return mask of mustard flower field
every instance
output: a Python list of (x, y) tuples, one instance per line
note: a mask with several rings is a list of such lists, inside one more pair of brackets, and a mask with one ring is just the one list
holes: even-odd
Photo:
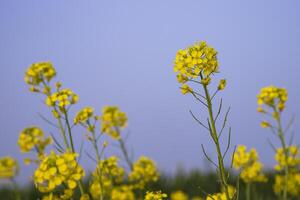
[[(139, 152), (140, 156), (137, 160), (132, 159), (128, 150), (129, 145), (126, 141), (125, 129), (130, 125), (130, 120), (122, 109), (116, 105), (106, 105), (100, 113), (90, 105), (80, 108), (75, 105), (85, 96), (79, 97), (75, 89), (66, 88), (62, 82), (56, 81), (59, 74), (51, 62), (40, 62), (30, 65), (24, 75), (24, 84), (28, 85), (29, 93), (43, 99), (42, 103), (52, 114), (52, 118), (43, 119), (58, 131), (52, 133), (40, 126), (29, 126), (20, 131), (17, 143), (24, 160), (17, 160), (13, 157), (7, 156), (0, 158), (0, 181), (5, 181), (7, 186), (0, 191), (0, 199), (22, 199), (65, 200), (69, 199), (92, 200), (228, 200), (266, 200), (270, 199), (287, 200), (293, 200), (300, 199), (300, 149), (286, 134), (289, 130), (292, 122), (285, 124), (282, 117), (288, 97), (288, 90), (276, 85), (264, 86), (257, 93), (257, 114), (261, 119), (261, 127), (269, 134), (273, 134), (280, 142), (281, 146), (275, 146), (272, 141), (266, 142), (271, 148), (276, 164), (271, 171), (264, 169), (264, 161), (260, 159), (259, 154), (255, 148), (241, 144), (232, 144), (231, 139), (236, 136), (228, 125), (230, 108), (226, 108), (223, 104), (222, 93), (226, 91), (227, 83), (226, 77), (222, 77), (223, 66), (218, 60), (218, 51), (203, 41), (199, 41), (192, 45), (178, 50), (174, 58), (174, 66), (165, 66), (174, 68), (173, 78), (177, 78), (180, 90), (183, 98), (193, 98), (197, 105), (205, 108), (206, 112), (201, 114), (201, 118), (195, 113), (190, 111), (191, 118), (206, 131), (214, 145), (215, 158), (209, 155), (205, 147), (199, 143), (202, 153), (199, 157), (203, 157), (213, 166), (214, 170), (210, 172), (195, 171), (179, 171), (174, 175), (163, 174), (158, 170), (160, 164), (150, 157), (142, 156), (143, 152)], [(25, 188), (20, 186), (16, 179), (23, 171), (19, 164), (21, 162), (34, 167), (34, 172), (28, 179), (29, 186)], [(81, 145), (75, 143), (73, 132), (77, 128), (85, 137), (85, 145), (89, 145), (94, 149), (90, 152), (83, 152), (81, 148), (74, 148)], [(89, 174), (80, 161), (80, 157), (87, 157), (93, 161), (93, 172)], [(108, 146), (117, 146), (120, 154), (107, 157)], [(73, 109), (78, 113), (73, 116), (69, 113)], [(106, 140), (103, 136), (108, 136), (110, 140)]]

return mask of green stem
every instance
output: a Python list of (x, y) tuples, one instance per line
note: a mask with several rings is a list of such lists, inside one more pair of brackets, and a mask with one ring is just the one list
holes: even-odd
[[(226, 197), (227, 200), (230, 200), (230, 196), (229, 196), (227, 180), (225, 170), (223, 159), (219, 142), (218, 135), (216, 129), (213, 113), (211, 98), (208, 90), (207, 85), (203, 85), (204, 90), (207, 103), (207, 106), (209, 114), (209, 122), (211, 126), (210, 132), (211, 136), (212, 137), (216, 147), (218, 156), (218, 165), (220, 174), (222, 189), (223, 187)], [(201, 77), (202, 79), (202, 74)]]
[[(70, 147), (67, 139), (65, 130), (62, 123), (61, 118), (58, 118), (58, 124), (60, 128), (61, 133), (63, 137), (64, 143), (67, 149), (71, 148)], [(53, 109), (57, 112), (56, 108)]]
[(287, 189), (289, 172), (288, 159), (289, 154), (288, 149), (288, 148), (285, 141), (284, 134), (282, 127), (281, 119), (280, 114), (276, 109), (274, 106), (274, 112), (276, 112), (278, 113), (278, 117), (276, 117), (276, 119), (278, 126), (278, 136), (280, 140), (281, 144), (282, 147), (285, 155), (285, 161), (286, 163), (284, 167), (284, 176), (285, 180), (283, 188), (283, 200), (287, 200), (288, 198)]
[(251, 200), (251, 183), (249, 182), (250, 183), (246, 183), (246, 200)]
[(69, 138), (71, 146), (72, 152), (75, 153), (75, 149), (74, 147), (72, 135), (71, 128), (68, 117), (67, 111), (66, 111), (64, 107), (64, 111), (63, 111), (67, 127), (68, 131)]
[(124, 141), (123, 142), (122, 138), (120, 138), (119, 141), (121, 149), (126, 161), (132, 171), (133, 169), (133, 165), (128, 155), (128, 153), (126, 149)]
[(99, 153), (99, 149), (97, 143), (96, 135), (94, 127), (91, 125), (89, 121), (87, 121), (87, 124), (89, 129), (92, 134), (92, 141), (91, 141), (95, 151), (96, 155), (97, 164), (96, 166), (97, 172), (99, 176), (100, 182), (101, 191), (101, 195), (99, 197), (100, 200), (103, 200), (103, 191), (104, 193), (103, 189), (102, 178), (102, 173), (100, 169), (99, 167), (98, 169), (98, 164), (100, 167), (101, 155)]

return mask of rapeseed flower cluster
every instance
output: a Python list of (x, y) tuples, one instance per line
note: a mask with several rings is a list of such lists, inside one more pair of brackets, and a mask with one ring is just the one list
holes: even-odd
[[(217, 51), (213, 48), (207, 45), (206, 42), (199, 42), (185, 49), (181, 49), (177, 52), (174, 63), (174, 70), (177, 74), (177, 78), (178, 82), (182, 84), (181, 90), (184, 95), (193, 91), (185, 82), (192, 81), (199, 81), (202, 85), (207, 85), (210, 83), (211, 77), (210, 79), (211, 74), (218, 72), (218, 68)], [(221, 88), (226, 86), (223, 81)]]
[[(207, 196), (206, 199), (207, 200), (227, 200), (225, 192), (221, 192), (223, 193), (216, 193), (212, 195)], [(228, 189), (229, 196), (232, 200), (236, 194), (236, 191), (234, 187), (233, 186), (229, 186)]]
[(135, 200), (135, 196), (131, 188), (131, 187), (124, 185), (123, 186), (115, 187), (113, 189), (111, 195), (111, 200)]
[(274, 115), (275, 119), (278, 114), (277, 112), (281, 112), (284, 110), (285, 106), (285, 104), (288, 98), (288, 94), (286, 89), (273, 86), (270, 86), (262, 88), (258, 96), (257, 95), (257, 100), (259, 107), (258, 106), (258, 111), (262, 113), (266, 113), (267, 111), (261, 106), (265, 105), (273, 109), (273, 117)]
[(150, 159), (144, 156), (141, 156), (133, 165), (133, 169), (129, 174), (128, 178), (131, 183), (132, 183), (134, 188), (140, 189), (144, 189), (145, 185), (151, 182), (155, 182), (158, 180), (159, 176), (155, 163)]
[(294, 145), (291, 146), (287, 147), (287, 156), (289, 157), (286, 157), (286, 153), (284, 152), (283, 148), (279, 148), (276, 150), (275, 159), (277, 162), (276, 166), (273, 168), (278, 171), (284, 170), (284, 166), (288, 166), (291, 172), (296, 171), (298, 171), (298, 167), (300, 167), (300, 152), (298, 147)]
[(94, 113), (94, 109), (91, 107), (86, 107), (84, 108), (77, 113), (73, 121), (75, 123), (73, 124), (77, 124), (79, 123), (84, 124), (92, 117)]
[(241, 179), (245, 182), (247, 183), (252, 182), (263, 182), (267, 181), (266, 177), (263, 175), (262, 170), (263, 166), (261, 162), (259, 162), (258, 154), (257, 153), (255, 149), (250, 149), (249, 153), (245, 150), (247, 150), (246, 146), (240, 145), (239, 145), (236, 150), (233, 156), (233, 167), (238, 170), (241, 170), (240, 175)]
[(120, 111), (120, 109), (116, 106), (105, 106), (102, 111), (102, 116), (100, 117), (101, 125), (101, 131), (109, 135), (113, 138), (116, 139), (120, 139), (120, 130), (126, 127), (127, 125), (127, 118), (126, 113)]
[(57, 91), (50, 95), (46, 98), (46, 103), (49, 107), (53, 107), (58, 106), (61, 111), (65, 111), (66, 110), (66, 106), (71, 105), (77, 103), (78, 99), (78, 97), (74, 92), (69, 89), (64, 89)]
[(276, 194), (281, 195), (284, 189), (283, 185), (284, 187), (285, 183), (287, 186), (287, 193), (292, 196), (296, 197), (296, 196), (300, 195), (300, 173), (298, 172), (293, 172), (295, 173), (290, 173), (288, 174), (287, 183), (286, 183), (285, 176), (283, 175), (276, 175), (275, 178), (274, 190)]
[(188, 200), (188, 195), (182, 191), (181, 190), (177, 190), (177, 191), (172, 192), (170, 196), (171, 198), (171, 200)]
[(18, 162), (14, 159), (11, 157), (8, 156), (0, 158), (0, 180), (3, 179), (11, 179), (15, 177), (18, 174), (19, 168)]
[(94, 199), (99, 199), (100, 196), (105, 197), (111, 197), (111, 193), (114, 187), (115, 186), (119, 185), (123, 182), (125, 175), (125, 170), (121, 167), (118, 164), (119, 158), (115, 156), (114, 156), (109, 157), (109, 158), (102, 160), (98, 163), (97, 167), (93, 173), (92, 180), (91, 184), (89, 189), (91, 194)]
[(280, 194), (284, 191), (283, 185), (287, 184), (287, 193), (291, 195), (292, 196), (296, 196), (300, 194), (300, 170), (299, 172), (300, 166), (300, 152), (298, 147), (294, 145), (287, 147), (287, 152), (284, 152), (283, 148), (279, 148), (276, 150), (275, 159), (277, 163), (274, 168), (275, 170), (280, 172), (284, 172), (285, 168), (288, 168), (289, 171), (287, 179), (285, 179), (285, 176), (281, 174), (276, 175), (275, 178), (274, 190), (276, 194)]
[(163, 193), (160, 191), (151, 192), (147, 191), (145, 196), (144, 199), (145, 200), (163, 200), (167, 198), (167, 194)]
[(83, 169), (76, 160), (77, 154), (67, 152), (59, 155), (52, 151), (51, 151), (50, 155), (46, 156), (41, 162), (39, 166), (34, 173), (34, 182), (36, 186), (40, 191), (44, 193), (48, 193), (53, 191), (57, 188), (62, 185), (66, 185), (67, 190), (74, 190), (77, 186), (77, 182), (79, 181), (84, 177), (85, 173)]
[[(33, 86), (38, 86), (42, 83), (44, 83), (48, 82), (56, 76), (56, 71), (51, 62), (39, 62), (31, 65), (27, 70), (24, 78), (26, 83)], [(35, 88), (31, 90), (33, 90), (36, 88), (34, 87)]]
[(32, 151), (32, 150), (36, 150), (38, 154), (39, 157), (42, 157), (44, 154), (45, 148), (52, 143), (52, 138), (50, 137), (46, 137), (45, 138), (44, 133), (40, 128), (33, 126), (34, 127), (30, 127), (26, 128), (20, 133), (18, 141), (18, 144), (22, 153), (26, 153)]

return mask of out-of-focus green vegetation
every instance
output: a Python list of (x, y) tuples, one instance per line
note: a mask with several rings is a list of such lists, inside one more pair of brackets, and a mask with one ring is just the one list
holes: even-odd
[[(169, 195), (173, 192), (178, 190), (182, 191), (187, 194), (191, 198), (195, 196), (199, 196), (204, 197), (206, 193), (210, 194), (215, 193), (220, 191), (220, 188), (218, 184), (218, 177), (215, 172), (204, 172), (200, 170), (196, 170), (186, 171), (180, 168), (175, 174), (171, 175), (172, 174), (161, 173), (159, 180), (155, 183), (151, 184), (144, 192), (147, 190), (159, 190), (163, 191)], [(274, 174), (266, 172), (268, 179), (268, 183), (258, 183), (253, 186), (252, 190), (253, 200), (273, 200), (277, 198), (273, 192), (272, 186), (274, 182)], [(41, 197), (37, 190), (34, 187), (30, 186), (34, 184), (30, 183), (28, 187), (21, 188), (22, 199), (27, 200), (35, 200)], [(7, 200), (14, 199), (14, 191), (8, 186), (0, 188), (0, 199)], [(239, 183), (240, 192), (239, 199), (242, 200), (246, 198), (244, 196), (245, 192), (245, 185), (241, 180)], [(237, 180), (237, 175), (231, 175), (231, 183), (235, 183)], [(89, 180), (85, 180), (85, 185), (87, 188)], [(76, 199), (79, 199), (79, 195)]]

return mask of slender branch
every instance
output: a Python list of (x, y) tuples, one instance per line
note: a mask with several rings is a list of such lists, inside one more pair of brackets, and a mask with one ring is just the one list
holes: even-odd
[(190, 113), (195, 120), (196, 121), (202, 126), (209, 131), (209, 128), (206, 126), (197, 118), (196, 117), (190, 109), (189, 111)]
[(221, 130), (218, 135), (218, 140), (220, 138), (223, 131), (226, 125), (228, 115), (230, 111), (230, 107), (229, 107), (225, 115), (223, 123)]
[(215, 169), (218, 169), (218, 165), (213, 161), (210, 159), (206, 152), (204, 148), (204, 146), (205, 145), (201, 144), (202, 150), (207, 160), (211, 163), (217, 168)]
[(216, 122), (221, 112), (222, 106), (222, 98), (221, 98), (218, 110), (217, 114), (214, 120), (216, 124)]
[(229, 131), (227, 145), (226, 149), (222, 157), (223, 161), (230, 147), (231, 137), (231, 128), (230, 126)]
[(40, 113), (38, 113), (38, 115), (39, 117), (50, 125), (58, 129), (59, 129), (59, 126), (58, 126), (49, 120)]

